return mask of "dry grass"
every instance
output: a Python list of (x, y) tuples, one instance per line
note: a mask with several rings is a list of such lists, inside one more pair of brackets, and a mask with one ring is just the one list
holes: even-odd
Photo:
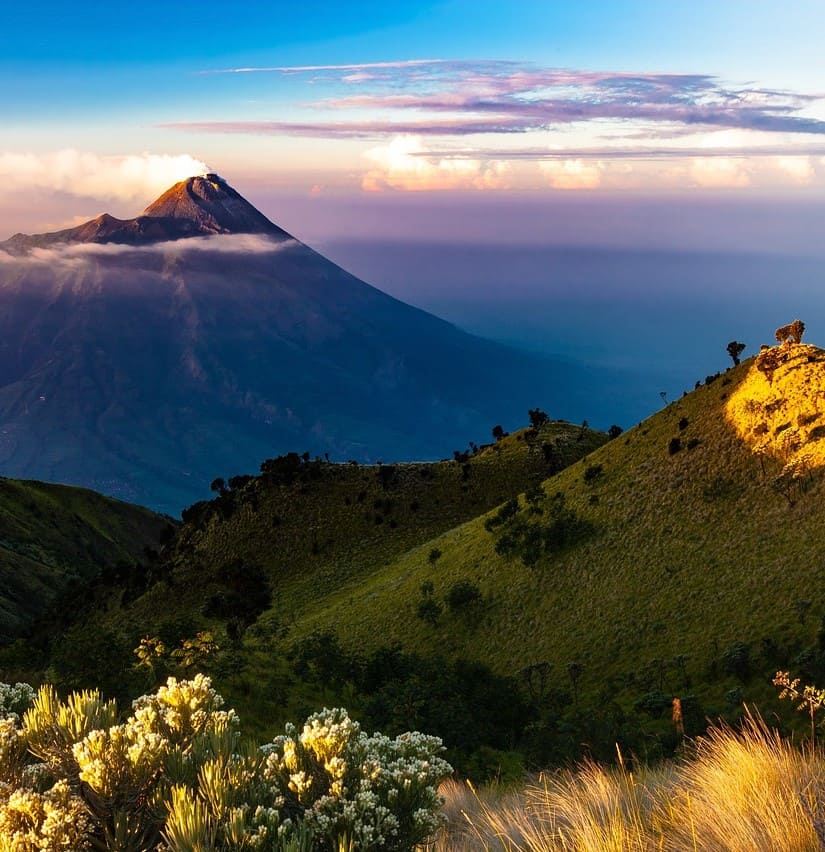
[(491, 790), (479, 792), (452, 781), (444, 787), (448, 827), (431, 848), (432, 852), (455, 852), (459, 850), (501, 850), (511, 852), (721, 852), (821, 852), (825, 849), (825, 754), (820, 750), (800, 751), (769, 729), (760, 719), (750, 718), (739, 733), (725, 727), (715, 728), (696, 743), (692, 755), (683, 761), (636, 773), (623, 766), (608, 769), (588, 762), (575, 771), (561, 771), (529, 783), (524, 790), (502, 793)]

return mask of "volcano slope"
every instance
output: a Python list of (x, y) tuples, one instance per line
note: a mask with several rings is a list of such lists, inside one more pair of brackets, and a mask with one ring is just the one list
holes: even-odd
[(275, 226), (216, 174), (181, 181), (133, 220), (119, 220), (106, 214), (75, 228), (45, 235), (16, 235), (0, 245), (0, 471), (6, 475), (78, 484), (173, 514), (206, 495), (215, 471), (254, 473), (261, 459), (296, 449), (345, 461), (438, 459), (470, 438), (485, 436), (499, 420), (507, 427), (530, 406), (564, 400), (568, 418), (581, 417), (591, 390), (588, 370), (550, 361), (473, 337), (360, 281)]

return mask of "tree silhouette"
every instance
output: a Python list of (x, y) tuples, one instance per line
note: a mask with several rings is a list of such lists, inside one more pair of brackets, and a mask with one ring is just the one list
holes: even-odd
[(732, 359), (735, 367), (740, 364), (740, 356), (746, 347), (746, 344), (734, 340), (729, 342), (726, 348), (728, 354)]
[(527, 410), (531, 427), (537, 428), (548, 423), (550, 418), (544, 411), (539, 408)]

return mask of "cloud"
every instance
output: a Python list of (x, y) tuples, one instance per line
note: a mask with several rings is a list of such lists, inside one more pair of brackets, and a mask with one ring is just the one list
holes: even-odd
[(368, 111), (374, 114), (369, 119), (301, 121), (220, 121), (177, 122), (161, 126), (203, 132), (270, 134), (345, 138), (405, 134), (421, 136), (520, 133), (548, 130), (585, 123), (627, 123), (626, 132), (663, 128), (675, 135), (687, 129), (729, 129), (800, 134), (825, 134), (825, 120), (806, 114), (806, 110), (823, 100), (823, 96), (776, 89), (727, 83), (713, 75), (697, 73), (673, 74), (553, 69), (525, 63), (490, 60), (471, 61), (422, 59), (380, 63), (229, 69), (221, 73), (275, 72), (295, 75), (324, 72), (333, 79), (362, 91), (357, 94), (314, 102), (311, 107), (348, 113)]
[(453, 160), (428, 157), (426, 148), (420, 137), (402, 135), (396, 137), (387, 145), (371, 149), (363, 155), (375, 165), (362, 178), (362, 189), (369, 192), (379, 192), (387, 190), (422, 191), (457, 189), (502, 189), (508, 187), (510, 170), (508, 164), (478, 160)]
[(441, 121), (423, 120), (418, 121), (374, 120), (334, 122), (232, 121), (197, 121), (160, 123), (156, 127), (199, 133), (207, 133), (286, 136), (347, 139), (370, 138), (391, 135), (440, 136), (463, 135), (482, 133), (507, 133), (524, 132), (522, 128), (512, 127), (508, 122), (485, 119), (467, 120), (459, 124), (449, 118)]
[(350, 82), (360, 82), (374, 77), (369, 71), (405, 69), (435, 66), (445, 64), (448, 60), (438, 59), (411, 59), (407, 60), (363, 63), (328, 64), (293, 66), (254, 66), (205, 70), (198, 73), (203, 75), (224, 74), (257, 74), (264, 73), (301, 74), (323, 72), (354, 72), (347, 75)]
[[(659, 160), (719, 158), (779, 158), (792, 164), (795, 160), (825, 155), (825, 147), (800, 146), (795, 143), (778, 146), (757, 146), (717, 147), (695, 146), (673, 147), (661, 146), (657, 147), (643, 146), (630, 149), (617, 147), (548, 149), (544, 148), (517, 149), (495, 148), (449, 149), (432, 149), (425, 155), (444, 159), (477, 159), (481, 157), (497, 160), (515, 161), (590, 160)], [(798, 166), (789, 165), (789, 171), (798, 170)]]
[(751, 185), (752, 181), (751, 170), (747, 161), (736, 158), (720, 158), (711, 159), (695, 159), (692, 164), (690, 175), (693, 182), (697, 185), (704, 188), (741, 188)]
[(187, 154), (177, 155), (143, 153), (136, 155), (107, 156), (70, 149), (44, 153), (25, 153), (0, 150), (0, 185), (3, 193), (24, 192), (35, 190), (45, 190), (63, 192), (79, 197), (106, 200), (131, 201), (150, 199), (167, 189), (173, 184), (190, 176), (207, 173), (209, 169), (205, 163)]
[(96, 260), (128, 255), (158, 255), (183, 257), (188, 253), (215, 252), (226, 254), (269, 254), (283, 251), (299, 246), (299, 242), (293, 239), (279, 240), (264, 235), (244, 234), (218, 234), (140, 245), (132, 245), (112, 243), (74, 243), (56, 244), (47, 248), (34, 248), (24, 255), (11, 254), (0, 249), (0, 264), (28, 264), (77, 266)]
[(577, 159), (565, 159), (563, 160), (554, 160), (540, 163), (540, 169), (551, 187), (557, 189), (595, 189), (601, 185), (604, 166), (600, 161)]

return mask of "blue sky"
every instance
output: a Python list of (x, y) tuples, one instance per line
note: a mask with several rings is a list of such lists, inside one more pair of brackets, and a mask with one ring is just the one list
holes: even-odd
[[(433, 208), (461, 210), (540, 204), (563, 205), (580, 196), (597, 206), (607, 198), (677, 207), (720, 198), (747, 206), (778, 202), (799, 208), (818, 203), (825, 188), (825, 63), (821, 46), (825, 8), (819, 1), (778, 4), (760, 0), (567, 2), (468, 0), (401, 2), (214, 3), (149, 1), (113, 10), (111, 3), (35, 3), (4, 9), (0, 37), (0, 234), (62, 226), (105, 210), (132, 216), (173, 181), (205, 167), (218, 171), (271, 215), (320, 239), (345, 235), (352, 223), (340, 223), (341, 211), (362, 208), (388, 237), (425, 223)], [(743, 237), (761, 245), (761, 231)]]

